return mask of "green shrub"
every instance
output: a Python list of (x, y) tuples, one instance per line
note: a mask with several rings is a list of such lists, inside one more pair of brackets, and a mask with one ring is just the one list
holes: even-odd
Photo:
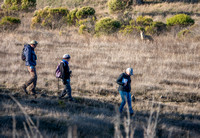
[(182, 26), (186, 26), (193, 25), (195, 22), (191, 17), (185, 14), (178, 14), (172, 17), (167, 19), (167, 25), (169, 26), (173, 26), (177, 25)]
[(42, 9), (44, 10), (39, 10), (34, 13), (34, 17), (32, 18), (32, 22), (31, 26), (32, 28), (37, 27), (43, 27), (49, 29), (53, 29), (62, 27), (62, 26), (67, 24), (69, 20), (69, 10), (66, 8), (61, 7), (59, 8), (51, 8), (47, 7), (47, 8)]
[(121, 30), (120, 29), (120, 33), (123, 33), (123, 35), (133, 34), (137, 34), (138, 32), (138, 35), (140, 31), (140, 27), (138, 26), (130, 25), (126, 25), (128, 26), (123, 26)]
[(36, 0), (4, 0), (4, 3), (2, 4), (2, 8), (8, 10), (26, 10), (30, 8), (35, 8), (36, 6)]
[(82, 25), (84, 24), (80, 25), (79, 30), (79, 34), (83, 34), (87, 29), (86, 25)]
[(71, 11), (70, 10), (69, 15), (68, 21), (71, 25), (74, 24), (75, 24), (78, 18), (77, 19), (76, 14), (78, 10), (79, 9), (75, 9)]
[(76, 12), (76, 16), (78, 19), (82, 19), (86, 18), (90, 16), (94, 16), (95, 15), (95, 11), (94, 8), (88, 7), (83, 7)]
[(0, 28), (3, 28), (5, 30), (13, 30), (17, 28), (21, 22), (21, 20), (20, 19), (15, 17), (6, 16), (2, 18), (0, 22)]
[(133, 26), (134, 25), (135, 26), (136, 25), (136, 21), (135, 20), (131, 20), (130, 19), (129, 24)]
[(166, 26), (167, 25), (162, 22), (159, 22), (155, 21), (157, 22), (152, 22), (150, 26), (146, 26), (145, 28), (146, 29), (144, 30), (150, 34), (157, 34), (158, 35), (162, 32), (167, 30)]
[(120, 22), (116, 20), (106, 17), (107, 18), (103, 18), (96, 22), (95, 27), (95, 32), (98, 34), (110, 34), (116, 32), (121, 26)]
[(111, 13), (123, 10), (125, 9), (126, 3), (124, 1), (120, 0), (109, 0), (108, 3), (109, 10)]
[(137, 25), (144, 26), (150, 26), (152, 24), (153, 20), (152, 18), (144, 16), (141, 16), (137, 17), (136, 21)]

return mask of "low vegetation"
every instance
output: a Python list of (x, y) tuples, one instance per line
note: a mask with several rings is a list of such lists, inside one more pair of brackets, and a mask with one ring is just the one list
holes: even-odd
[(136, 23), (136, 24), (143, 27), (150, 26), (152, 24), (153, 20), (152, 18), (144, 16), (139, 16), (138, 18), (137, 16)]
[(111, 34), (117, 32), (118, 30), (121, 26), (120, 22), (116, 20), (106, 17), (107, 18), (103, 18), (96, 22), (95, 27), (95, 32), (98, 34)]
[(36, 28), (44, 27), (42, 28), (52, 29), (61, 28), (62, 26), (67, 24), (68, 23), (69, 11), (67, 8), (51, 8), (47, 7), (42, 10), (38, 10), (36, 11), (32, 20), (32, 22), (31, 27), (33, 28), (37, 27)]
[(119, 11), (124, 10), (126, 5), (125, 1), (119, 0), (109, 0), (108, 3), (109, 11), (112, 13)]
[(183, 14), (178, 14), (170, 18), (168, 18), (166, 24), (169, 26), (178, 26), (176, 25), (185, 27), (188, 26), (193, 25), (195, 23), (194, 19), (192, 19), (189, 15)]
[(17, 10), (15, 11), (23, 10), (34, 9), (36, 6), (36, 0), (4, 0), (4, 2), (2, 6), (3, 9), (6, 10)]
[(90, 16), (94, 16), (95, 15), (95, 11), (94, 8), (88, 7), (83, 7), (79, 9), (78, 10), (76, 13), (76, 17), (79, 19), (84, 19), (89, 17)]
[(0, 23), (0, 28), (4, 30), (14, 30), (15, 29), (20, 25), (21, 21), (19, 18), (8, 16), (4, 16), (6, 17), (1, 18)]

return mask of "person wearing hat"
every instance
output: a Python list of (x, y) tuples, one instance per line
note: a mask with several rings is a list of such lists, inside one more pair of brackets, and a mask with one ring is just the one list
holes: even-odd
[(70, 101), (74, 101), (73, 97), (72, 99), (71, 90), (70, 80), (70, 76), (72, 72), (71, 70), (70, 72), (69, 64), (70, 58), (71, 58), (69, 54), (65, 54), (64, 56), (63, 54), (63, 58), (61, 63), (60, 64), (61, 80), (62, 78), (63, 83), (65, 86), (65, 87), (60, 96), (59, 97), (59, 98), (63, 98), (67, 93), (68, 95), (67, 99), (68, 97)]
[(27, 95), (28, 93), (26, 89), (29, 85), (31, 85), (30, 88), (31, 91), (34, 96), (36, 94), (35, 87), (36, 89), (37, 79), (36, 67), (35, 69), (37, 57), (34, 50), (37, 47), (38, 43), (38, 42), (34, 40), (33, 40), (29, 43), (31, 44), (26, 44), (24, 47), (25, 64), (26, 65), (31, 77), (22, 87), (23, 90)]
[(133, 115), (133, 111), (131, 103), (131, 92), (130, 94), (131, 88), (131, 75), (133, 75), (133, 69), (131, 68), (127, 68), (125, 72), (121, 74), (120, 75), (117, 80), (118, 85), (119, 83), (119, 87), (118, 89), (121, 96), (122, 101), (120, 106), (119, 108), (119, 112), (122, 113), (125, 103), (126, 105), (126, 100), (128, 103), (129, 111), (130, 115)]

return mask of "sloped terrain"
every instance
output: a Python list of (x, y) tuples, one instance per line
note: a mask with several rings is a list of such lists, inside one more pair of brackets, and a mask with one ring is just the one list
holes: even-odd
[[(0, 113), (0, 133), (1, 137), (12, 137), (14, 129), (15, 131), (15, 135), (19, 137), (23, 137), (25, 133), (23, 122), (25, 122), (31, 131), (31, 127), (28, 125), (27, 116), (22, 112), (26, 112), (28, 115), (38, 128), (41, 134), (37, 136), (50, 137), (64, 137), (72, 135), (75, 137), (113, 137), (118, 132), (125, 136), (125, 128), (128, 127), (124, 124), (128, 119), (125, 112), (121, 117), (117, 114), (118, 103), (107, 100), (105, 96), (103, 96), (104, 100), (102, 100), (102, 96), (98, 95), (90, 97), (90, 94), (86, 93), (82, 94), (78, 92), (74, 92), (75, 101), (71, 102), (66, 99), (60, 100), (52, 93), (43, 90), (43, 94), (39, 93), (37, 98), (30, 95), (26, 95), (19, 90), (1, 88), (0, 101), (1, 108)], [(137, 100), (133, 103), (134, 107), (145, 106), (148, 110), (135, 110), (134, 116), (130, 117), (129, 121), (131, 124), (129, 127), (134, 137), (145, 137), (149, 126), (154, 125), (156, 120), (157, 120), (157, 127), (155, 131), (157, 137), (188, 137), (195, 138), (200, 135), (199, 126), (200, 128), (200, 121), (199, 110), (193, 111), (188, 111), (187, 113), (183, 114), (176, 112), (181, 107), (176, 107), (165, 104), (159, 104), (155, 102), (152, 107), (150, 101), (147, 105), (142, 101)], [(21, 109), (15, 101), (15, 100), (19, 102), (22, 107)], [(29, 130), (30, 135), (36, 136), (37, 132), (32, 134)], [(156, 117), (156, 113), (158, 113), (158, 120)], [(119, 126), (119, 130), (116, 129), (118, 124)], [(150, 111), (153, 113), (150, 117)], [(151, 123), (148, 122), (151, 117)], [(15, 119), (15, 126), (13, 124)], [(81, 95), (83, 96), (76, 96)]]

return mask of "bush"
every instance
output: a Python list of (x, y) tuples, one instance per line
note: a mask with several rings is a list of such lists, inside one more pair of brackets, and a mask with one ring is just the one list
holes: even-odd
[(75, 9), (71, 11), (70, 10), (69, 15), (68, 21), (71, 25), (74, 24), (75, 24), (78, 18), (77, 19), (76, 14), (78, 10), (79, 9)]
[(126, 3), (124, 1), (120, 0), (109, 0), (108, 3), (109, 11), (112, 13), (118, 11), (124, 10), (126, 5)]
[(6, 16), (2, 18), (0, 22), (0, 28), (6, 30), (13, 30), (17, 28), (21, 22), (21, 20), (20, 19), (15, 17)]
[(36, 0), (4, 0), (4, 2), (2, 6), (3, 9), (12, 10), (26, 10), (30, 8), (35, 8), (36, 6)]
[(167, 27), (166, 29), (166, 24), (165, 24), (162, 22), (152, 22), (150, 26), (146, 26), (145, 29), (145, 31), (149, 33), (150, 34), (155, 34), (159, 35), (161, 32), (166, 31)]
[(82, 25), (84, 24), (80, 25), (79, 30), (79, 34), (83, 34), (87, 29), (86, 25)]
[(141, 16), (137, 17), (136, 21), (137, 25), (144, 26), (142, 27), (146, 26), (150, 26), (153, 22), (153, 19), (149, 17), (144, 16)]
[(83, 19), (89, 17), (87, 16), (91, 16), (95, 15), (95, 10), (93, 8), (89, 7), (83, 7), (76, 12), (76, 17), (79, 19)]
[(121, 27), (124, 28), (120, 30), (120, 33), (123, 33), (125, 35), (133, 34), (134, 35), (138, 35), (140, 31), (140, 26), (129, 25)]
[(120, 22), (116, 20), (109, 18), (104, 18), (100, 19), (100, 20), (96, 22), (95, 27), (95, 32), (98, 34), (110, 34), (116, 32), (121, 26)]
[(44, 10), (39, 10), (34, 13), (34, 18), (33, 16), (31, 27), (43, 27), (49, 29), (53, 29), (62, 27), (63, 25), (68, 23), (69, 11), (67, 8), (51, 8), (47, 7), (47, 8), (42, 9)]
[(167, 25), (170, 26), (176, 26), (174, 25), (184, 26), (185, 27), (186, 26), (193, 25), (195, 22), (191, 17), (185, 14), (178, 14), (172, 17), (167, 19)]

